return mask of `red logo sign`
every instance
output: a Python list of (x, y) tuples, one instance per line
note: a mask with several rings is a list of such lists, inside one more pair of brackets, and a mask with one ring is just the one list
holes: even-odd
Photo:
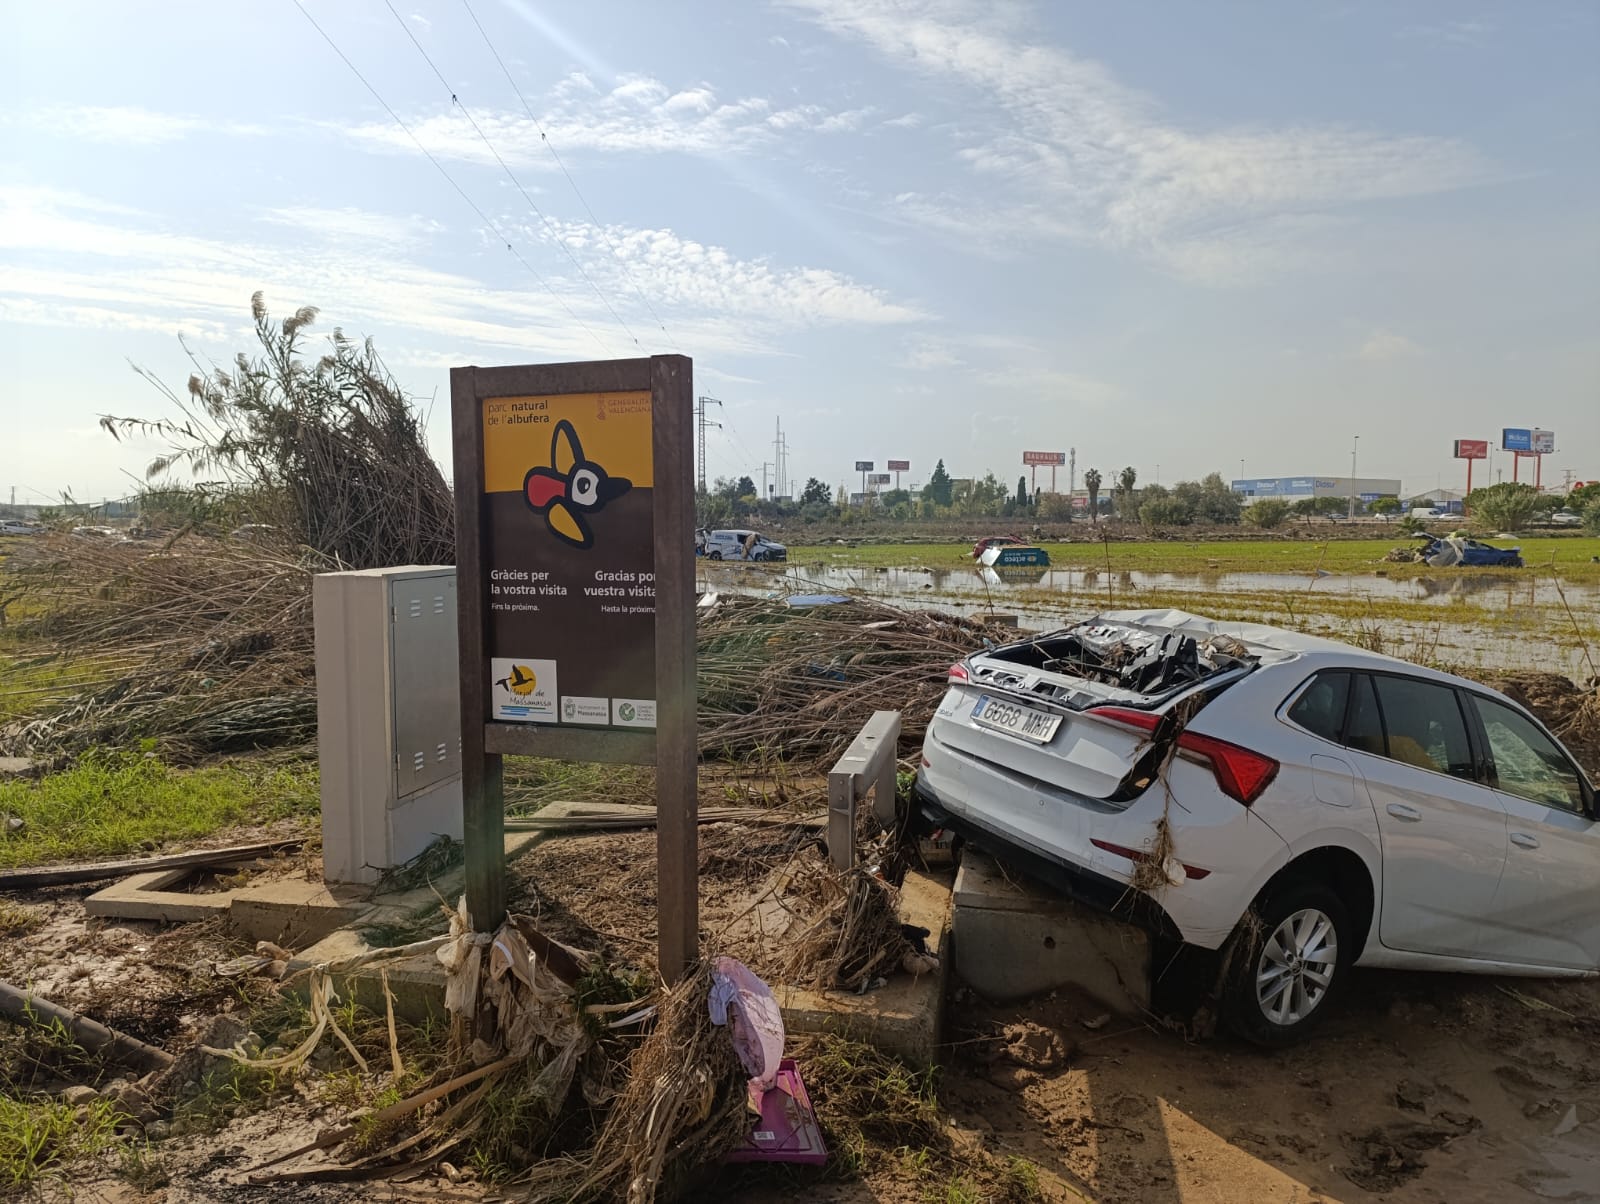
[(909, 460), (895, 460), (891, 459), (886, 462), (886, 469), (891, 472), (901, 472), (910, 470), (910, 464)]
[(1459, 439), (1454, 442), (1454, 458), (1471, 460), (1488, 459), (1488, 440), (1467, 440)]
[(1041, 465), (1065, 465), (1067, 458), (1065, 452), (1023, 451), (1023, 462), (1024, 466)]

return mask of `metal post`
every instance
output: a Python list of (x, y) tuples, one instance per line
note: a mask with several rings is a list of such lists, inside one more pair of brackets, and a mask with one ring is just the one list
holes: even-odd
[(706, 431), (709, 426), (721, 430), (722, 423), (709, 421), (706, 415), (706, 405), (722, 406), (722, 401), (706, 396), (702, 396), (697, 399), (695, 410), (696, 414), (697, 446), (697, 488), (700, 495), (707, 494)]

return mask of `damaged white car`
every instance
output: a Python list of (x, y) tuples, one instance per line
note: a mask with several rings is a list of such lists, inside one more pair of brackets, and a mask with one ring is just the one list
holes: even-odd
[(1078, 898), (1142, 923), (1175, 949), (1208, 951), (1222, 978), (1224, 1014), (1241, 1034), (1268, 1045), (1298, 1039), (1325, 1016), (1354, 965), (1548, 976), (1593, 976), (1600, 970), (1600, 837), (1594, 788), (1569, 752), (1527, 711), (1486, 686), (1349, 646), (1267, 626), (1216, 622), (1179, 611), (1111, 612), (1058, 632), (974, 655), (950, 668), (949, 687), (927, 732), (913, 797), (925, 824), (946, 828), (1015, 860)]

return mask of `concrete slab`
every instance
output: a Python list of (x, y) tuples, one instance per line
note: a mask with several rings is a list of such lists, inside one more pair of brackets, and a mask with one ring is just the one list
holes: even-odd
[(1019, 1000), (1070, 985), (1079, 988), (1112, 1010), (1137, 1017), (1150, 1007), (1150, 939), (1144, 931), (1063, 897), (1019, 875), (1007, 875), (993, 859), (968, 847), (963, 853), (953, 895), (952, 937), (955, 972), (980, 995), (999, 1002)]
[(893, 975), (886, 986), (862, 995), (779, 986), (775, 989), (788, 1031), (795, 1033), (830, 1033), (866, 1042), (914, 1066), (931, 1066), (937, 1059), (937, 1049), (942, 1035), (944, 1006), (950, 963), (951, 890), (947, 880), (908, 870), (901, 890), (899, 906), (900, 922), (929, 930), (926, 947), (940, 958), (937, 971), (915, 977), (901, 973)]
[(230, 891), (201, 894), (168, 890), (197, 872), (193, 867), (131, 875), (87, 897), (84, 901), (85, 912), (91, 916), (176, 923), (208, 919), (227, 913), (235, 893)]
[(232, 892), (228, 914), (231, 924), (251, 941), (268, 940), (290, 948), (317, 941), (339, 928), (360, 919), (371, 907), (368, 890), (359, 887), (327, 884), (301, 879), (279, 879)]

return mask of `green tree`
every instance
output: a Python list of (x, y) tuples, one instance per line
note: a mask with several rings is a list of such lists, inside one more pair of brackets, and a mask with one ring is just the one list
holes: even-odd
[(1568, 494), (1566, 505), (1572, 510), (1579, 513), (1584, 513), (1589, 505), (1594, 502), (1600, 501), (1600, 481), (1587, 483), (1574, 489)]
[[(886, 509), (895, 512), (894, 516), (907, 518), (911, 516), (910, 506), (911, 496), (908, 490), (902, 489), (893, 489), (883, 492), (880, 496), (880, 505)], [(899, 512), (904, 506), (904, 513)]]
[(1116, 491), (1118, 516), (1125, 520), (1132, 516), (1133, 505), (1137, 476), (1136, 470), (1131, 466), (1127, 466), (1118, 474)]
[(1591, 535), (1600, 536), (1600, 497), (1589, 502), (1583, 511), (1584, 529)]
[(1029, 498), (1027, 476), (1024, 474), (1019, 477), (1015, 498), (1015, 503), (1019, 510), (1028, 508)]
[(938, 506), (949, 507), (952, 503), (952, 479), (945, 467), (944, 461), (940, 458), (923, 491), (924, 496)]
[(1539, 495), (1534, 487), (1526, 484), (1501, 482), (1495, 485), (1474, 490), (1466, 499), (1466, 505), (1475, 525), (1513, 532), (1526, 525), (1536, 513)]
[(1386, 516), (1399, 512), (1401, 508), (1401, 503), (1397, 497), (1380, 497), (1371, 503), (1368, 508), (1371, 513)]
[(1264, 498), (1243, 509), (1243, 521), (1264, 530), (1278, 529), (1289, 515), (1290, 505), (1281, 498)]
[(743, 475), (738, 480), (735, 486), (735, 496), (741, 498), (758, 496), (757, 488), (752, 478), (747, 475)]
[(801, 505), (814, 504), (828, 505), (832, 499), (832, 494), (826, 484), (814, 477), (810, 477), (807, 481), (799, 500)]
[(1087, 492), (1091, 522), (1096, 521), (1098, 510), (1098, 497), (1103, 478), (1097, 468), (1089, 468), (1084, 474), (1084, 485)]
[(1189, 505), (1174, 491), (1169, 491), (1160, 486), (1147, 487), (1139, 512), (1140, 521), (1147, 527), (1176, 526), (1189, 526), (1193, 519), (1193, 513)]

